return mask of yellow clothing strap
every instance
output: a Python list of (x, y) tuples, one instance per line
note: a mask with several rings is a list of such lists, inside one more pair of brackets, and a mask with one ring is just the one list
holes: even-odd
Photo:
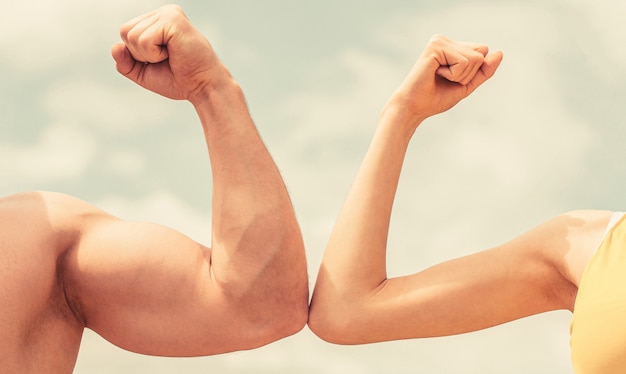
[(626, 216), (623, 217), (608, 231), (602, 243), (590, 261), (583, 273), (579, 287), (570, 328), (570, 343), (573, 366), (575, 374), (599, 374), (626, 373)]

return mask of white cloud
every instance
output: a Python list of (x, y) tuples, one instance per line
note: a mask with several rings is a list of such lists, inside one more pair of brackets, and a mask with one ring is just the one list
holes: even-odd
[(511, 45), (515, 46), (535, 48), (539, 50), (555, 46), (559, 42), (561, 30), (555, 24), (554, 11), (542, 3), (506, 2), (497, 3), (490, 1), (472, 1), (439, 8), (435, 11), (425, 12), (416, 17), (411, 12), (399, 13), (385, 25), (379, 29), (376, 39), (386, 46), (393, 46), (396, 50), (411, 52), (416, 57), (432, 34), (443, 34), (452, 39), (470, 42), (485, 43), (496, 49)]
[(54, 117), (62, 119), (70, 118), (74, 121), (86, 124), (92, 124), (114, 132), (125, 132), (151, 125), (166, 118), (180, 108), (180, 102), (169, 100), (150, 92), (145, 92), (139, 87), (134, 85), (123, 88), (112, 87), (95, 81), (74, 80), (55, 87), (46, 95), (43, 101), (44, 110)]
[(575, 0), (567, 3), (576, 9), (585, 24), (577, 29), (579, 37), (586, 42), (579, 45), (585, 52), (588, 57), (588, 62), (595, 66), (597, 71), (609, 79), (626, 73), (626, 50), (622, 47), (626, 36), (626, 25), (623, 18), (626, 13), (626, 2), (619, 0), (605, 0), (591, 3), (583, 0)]
[(144, 157), (141, 153), (131, 150), (120, 149), (116, 150), (113, 150), (107, 157), (105, 168), (110, 172), (120, 175), (126, 175), (131, 176), (135, 175), (143, 169), (146, 161)]
[[(239, 64), (244, 64), (248, 66), (254, 66), (262, 60), (255, 47), (237, 40), (224, 35), (222, 29), (218, 27), (217, 22), (213, 22), (207, 21), (205, 14), (198, 14), (192, 13), (188, 15), (195, 26), (208, 40), (214, 50), (221, 59), (227, 59), (225, 62), (227, 66), (232, 68), (232, 65)], [(211, 7), (209, 6), (209, 13)]]
[(59, 180), (79, 177), (89, 166), (95, 154), (96, 146), (94, 139), (77, 127), (64, 124), (55, 124), (45, 128), (42, 132), (37, 143), (26, 145), (12, 145), (0, 144), (0, 152), (2, 156), (0, 160), (0, 168), (14, 179), (22, 181), (28, 181), (45, 182), (53, 180)]
[(346, 49), (331, 62), (320, 65), (327, 69), (334, 70), (327, 75), (337, 75), (336, 70), (355, 78), (354, 85), (347, 91), (341, 90), (337, 92), (311, 92), (304, 90), (290, 96), (281, 107), (286, 109), (290, 115), (300, 117), (300, 122), (292, 129), (298, 142), (307, 142), (329, 136), (333, 136), (371, 129), (376, 117), (385, 101), (402, 78), (404, 72), (408, 71), (408, 67), (403, 68), (394, 61), (379, 55), (355, 49)]

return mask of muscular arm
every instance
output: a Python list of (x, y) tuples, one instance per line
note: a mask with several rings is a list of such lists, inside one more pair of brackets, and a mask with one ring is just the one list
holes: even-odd
[(309, 325), (314, 332), (324, 339), (335, 343), (354, 344), (388, 340), (448, 335), (476, 330), (547, 310), (570, 307), (575, 291), (574, 284), (560, 270), (565, 269), (562, 262), (569, 250), (569, 235), (579, 226), (576, 219), (563, 217), (540, 226), (504, 245), (434, 266), (416, 274), (392, 279), (387, 279), (385, 259), (390, 216), (403, 161), (411, 136), (424, 119), (451, 108), (494, 74), (502, 58), (500, 53), (488, 54), (486, 46), (455, 42), (435, 36), (382, 113), (374, 137), (337, 221), (325, 252), (311, 303)]
[(307, 316), (308, 283), (302, 239), (292, 206), (279, 172), (261, 140), (248, 112), (242, 91), (216, 56), (209, 43), (191, 24), (180, 8), (169, 6), (132, 20), (121, 28), (124, 43), (114, 46), (112, 53), (120, 73), (142, 86), (166, 97), (190, 101), (199, 115), (210, 155), (213, 178), (213, 221), (211, 250), (172, 230), (154, 224), (124, 222), (103, 213), (94, 215), (83, 227), (82, 238), (68, 257), (71, 284), (78, 311), (86, 325), (124, 349), (149, 354), (183, 356), (212, 354), (256, 347), (299, 331), (305, 324)]

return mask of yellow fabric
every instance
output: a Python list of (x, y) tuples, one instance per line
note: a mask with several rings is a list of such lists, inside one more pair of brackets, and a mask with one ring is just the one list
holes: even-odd
[(626, 217), (622, 217), (609, 231), (597, 251), (591, 259), (584, 272), (580, 282), (570, 327), (570, 343), (573, 366), (575, 374), (603, 374), (626, 373)]

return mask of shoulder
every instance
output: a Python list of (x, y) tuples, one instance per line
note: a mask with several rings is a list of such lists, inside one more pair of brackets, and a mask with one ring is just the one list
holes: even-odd
[(46, 242), (48, 248), (57, 248), (60, 252), (72, 246), (73, 242), (79, 239), (81, 233), (87, 225), (103, 218), (114, 218), (108, 214), (83, 200), (61, 193), (42, 191), (34, 191), (32, 192), (23, 192), (5, 196), (0, 198), (0, 230), (6, 235), (17, 237), (29, 236)]
[(535, 226), (510, 241), (495, 248), (499, 266), (503, 267), (509, 275), (525, 289), (532, 290), (532, 295), (543, 300), (541, 310), (567, 309), (573, 310), (575, 300), (581, 276), (591, 257), (602, 241), (608, 223), (613, 212), (596, 210), (577, 210), (558, 215)]
[[(28, 344), (36, 344), (46, 337), (59, 341), (66, 339), (75, 339), (82, 326), (66, 296), (65, 272), (66, 268), (63, 260), (71, 248), (75, 246), (80, 240), (81, 227), (90, 215), (94, 217), (104, 214), (89, 204), (67, 195), (47, 192), (27, 192), (0, 197), (0, 280), (3, 285), (0, 289), (0, 299), (11, 301), (0, 309), (0, 320), (12, 320), (14, 325), (11, 329), (19, 334), (23, 333), (29, 336)], [(33, 325), (43, 326), (47, 326), (35, 338), (25, 333), (31, 331)], [(0, 322), (0, 330), (7, 332), (8, 327)], [(62, 333), (56, 333), (61, 329), (69, 329)]]
[[(0, 212), (6, 213), (9, 212), (17, 212), (21, 211), (33, 213), (39, 213), (44, 214), (51, 219), (59, 216), (75, 214), (80, 212), (84, 213), (88, 212), (97, 213), (95, 212), (104, 213), (95, 207), (84, 201), (72, 196), (63, 193), (44, 191), (32, 191), (30, 192), (22, 192), (0, 197)], [(35, 211), (30, 210), (35, 208)]]
[[(602, 210), (574, 210), (557, 216), (537, 226), (517, 239), (527, 241), (527, 254), (533, 257), (536, 261), (545, 264), (548, 268), (553, 268), (567, 286), (562, 287), (560, 293), (564, 298), (563, 302), (572, 308), (583, 271), (603, 239), (609, 222), (613, 212)], [(565, 289), (572, 292), (561, 292)]]
[(577, 210), (566, 213), (555, 218), (552, 223), (553, 231), (563, 233), (560, 235), (553, 235), (558, 238), (561, 235), (563, 243), (561, 243), (560, 248), (549, 253), (553, 256), (562, 270), (563, 275), (577, 287), (583, 272), (592, 256), (603, 240), (607, 230), (610, 219), (614, 212), (603, 210)]

